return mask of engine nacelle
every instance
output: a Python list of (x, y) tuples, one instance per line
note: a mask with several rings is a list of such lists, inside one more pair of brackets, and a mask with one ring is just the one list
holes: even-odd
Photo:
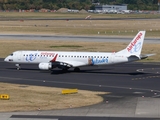
[(52, 63), (48, 62), (50, 63), (39, 63), (39, 69), (44, 70), (48, 70), (52, 69)]

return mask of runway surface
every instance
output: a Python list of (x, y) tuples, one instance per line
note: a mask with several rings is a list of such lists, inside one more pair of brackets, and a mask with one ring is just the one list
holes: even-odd
[[(83, 67), (81, 68), (81, 72), (74, 72), (72, 68), (67, 72), (63, 72), (57, 68), (52, 74), (48, 71), (42, 71), (38, 69), (38, 65), (22, 65), (22, 69), (18, 71), (14, 65), (15, 64), (6, 63), (0, 58), (0, 82), (20, 84), (27, 85), (31, 85), (44, 86), (66, 88), (77, 88), (83, 90), (101, 91), (112, 92), (108, 95), (104, 95), (104, 102), (96, 105), (79, 108), (63, 110), (47, 111), (27, 112), (23, 113), (19, 112), (12, 112), (6, 114), (2, 113), (4, 117), (10, 114), (10, 120), (33, 119), (33, 118), (38, 120), (40, 118), (47, 119), (54, 119), (65, 120), (63, 119), (77, 120), (81, 119), (88, 120), (105, 120), (135, 119), (143, 120), (146, 115), (148, 120), (152, 120), (160, 117), (160, 111), (155, 110), (160, 107), (159, 105), (160, 89), (159, 85), (160, 83), (160, 63), (140, 63), (136, 62), (134, 63), (114, 65), (115, 66)], [(149, 107), (150, 111), (147, 111)], [(72, 117), (76, 115), (78, 117)]]
[[(155, 108), (158, 109), (160, 106), (156, 104), (159, 104), (160, 90), (159, 83), (160, 85), (160, 63), (142, 63), (136, 62), (134, 63), (122, 64), (111, 66), (99, 66), (82, 67), (80, 72), (74, 72), (72, 68), (67, 72), (63, 72), (57, 68), (52, 74), (48, 71), (42, 71), (38, 69), (38, 65), (22, 65), (22, 70), (17, 70), (14, 64), (7, 63), (0, 59), (0, 82), (20, 84), (27, 85), (31, 85), (44, 86), (66, 88), (77, 88), (83, 90), (102, 91), (111, 92), (111, 94), (103, 96), (104, 102), (97, 105), (82, 107), (84, 108), (78, 108), (66, 110), (44, 111), (40, 111), (28, 113), (7, 113), (7, 115), (10, 114), (10, 120), (20, 119), (32, 119), (34, 118), (38, 120), (39, 118), (48, 119), (57, 119), (61, 120), (68, 119), (78, 120), (79, 118), (86, 120), (90, 119), (95, 120), (101, 120), (106, 119), (110, 120), (129, 119), (138, 119), (143, 120), (145, 115), (151, 120), (155, 118), (160, 118), (160, 110), (156, 111)], [(147, 110), (149, 106), (150, 111)], [(72, 117), (76, 115), (78, 117)]]
[[(0, 59), (0, 81), (3, 82), (22, 84), (36, 85), (43, 86), (57, 87), (66, 88), (76, 88), (85, 90), (102, 91), (111, 92), (115, 94), (132, 96), (134, 95), (138, 96), (159, 97), (159, 95), (160, 89), (159, 84), (153, 84), (159, 82), (160, 75), (156, 73), (159, 71), (160, 65), (154, 64), (137, 63), (123, 64), (112, 66), (103, 66), (83, 67), (81, 68), (81, 72), (73, 72), (73, 69), (69, 69), (69, 71), (67, 72), (63, 72), (59, 69), (55, 69), (52, 74), (48, 71), (42, 71), (38, 69), (38, 65), (22, 65), (22, 69), (18, 71), (14, 65), (14, 64), (7, 63), (3, 62), (3, 59)], [(156, 91), (158, 92), (156, 96), (153, 94), (155, 93), (150, 90)], [(142, 71), (147, 73), (138, 72), (137, 70), (141, 71), (141, 69), (145, 69)], [(141, 94), (137, 94), (140, 93), (141, 91)]]
[[(6, 39), (13, 40), (52, 40), (67, 41), (81, 41), (85, 42), (83, 41), (92, 42), (130, 42), (134, 37), (135, 36), (131, 37), (114, 37), (98, 36), (68, 36), (70, 35), (65, 36), (51, 35), (32, 35), (16, 34), (0, 34), (0, 40), (8, 40)], [(159, 45), (160, 41), (160, 38), (145, 38), (145, 43), (158, 43)]]

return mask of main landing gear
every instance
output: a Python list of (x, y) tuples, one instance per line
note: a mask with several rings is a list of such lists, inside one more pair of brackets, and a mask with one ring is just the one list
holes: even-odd
[(67, 72), (69, 68), (68, 67), (64, 67), (62, 70), (63, 72)]
[(20, 64), (16, 64), (14, 65), (18, 68), (16, 69), (19, 70), (21, 69)]
[(80, 68), (76, 67), (75, 69), (74, 67), (74, 72), (79, 72), (80, 70)]

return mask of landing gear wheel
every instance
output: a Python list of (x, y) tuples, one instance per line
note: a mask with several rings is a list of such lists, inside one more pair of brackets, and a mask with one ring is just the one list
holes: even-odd
[(16, 69), (19, 70), (21, 69), (20, 64), (16, 64), (14, 65), (18, 68)]
[(75, 68), (74, 69), (75, 72), (79, 72), (80, 70), (81, 69), (77, 67)]
[(69, 68), (63, 68), (62, 70), (63, 72), (67, 72)]
[(53, 70), (49, 70), (51, 75), (52, 73), (53, 75)]

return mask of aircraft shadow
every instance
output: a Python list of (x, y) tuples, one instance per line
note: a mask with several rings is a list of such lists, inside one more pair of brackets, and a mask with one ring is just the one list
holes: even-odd
[(22, 68), (19, 70), (18, 70), (15, 68), (5, 68), (9, 70), (22, 71), (41, 71), (39, 69), (33, 68)]
[[(85, 70), (81, 70), (78, 72), (76, 72), (72, 70), (65, 71), (59, 70), (54, 70), (50, 73), (54, 75), (62, 74), (75, 73), (79, 74), (83, 73), (96, 74), (105, 74), (120, 75), (131, 75), (136, 76), (137, 75), (141, 75), (150, 74), (148, 73), (134, 72), (119, 72), (111, 71), (107, 71), (107, 69), (89, 69)], [(106, 71), (103, 71), (104, 70)]]
[(133, 72), (122, 72), (108, 71), (94, 71), (86, 70), (82, 70), (78, 73), (87, 73), (100, 74), (107, 74), (120, 75), (140, 75), (147, 74), (147, 73)]
[(97, 72), (95, 71), (107, 70), (111, 70), (109, 69), (89, 69), (85, 70), (81, 70), (78, 72), (73, 71), (75, 70), (69, 70), (65, 71), (61, 70), (54, 70), (50, 73), (53, 74), (61, 74), (74, 73), (87, 73), (87, 71), (89, 71), (93, 73)]
[[(20, 71), (33, 71), (43, 73), (49, 73), (53, 75), (63, 74), (74, 73), (80, 74), (83, 73), (98, 74), (105, 74), (120, 75), (131, 75), (135, 76), (136, 75), (141, 75), (148, 74), (150, 73), (135, 72), (115, 72), (114, 69), (110, 68), (106, 69), (107, 68), (93, 69), (89, 69), (83, 70), (83, 69), (78, 72), (76, 72), (73, 70), (69, 70), (65, 71), (58, 69), (56, 69), (52, 71), (46, 71), (40, 70), (37, 68), (21, 68)], [(17, 71), (17, 69), (15, 68), (5, 68), (9, 70), (13, 70)]]

